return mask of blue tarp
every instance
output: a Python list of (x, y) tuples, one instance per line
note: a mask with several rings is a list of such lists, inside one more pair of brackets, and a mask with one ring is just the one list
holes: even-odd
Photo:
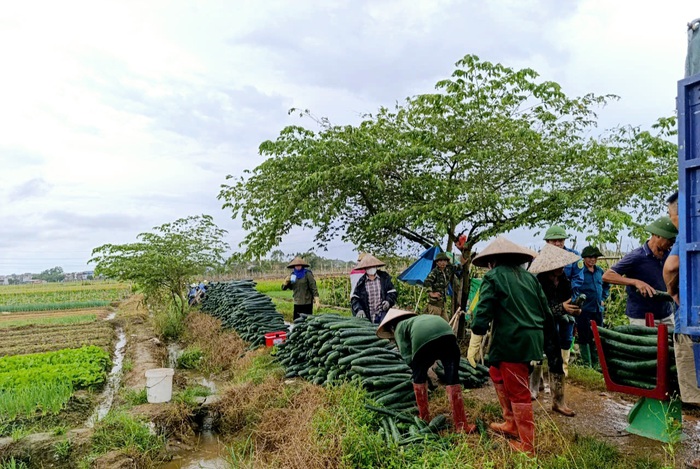
[(399, 275), (398, 279), (410, 285), (421, 285), (422, 287), (424, 281), (432, 269), (435, 257), (440, 253), (444, 251), (438, 246), (433, 246), (422, 253), (419, 258)]

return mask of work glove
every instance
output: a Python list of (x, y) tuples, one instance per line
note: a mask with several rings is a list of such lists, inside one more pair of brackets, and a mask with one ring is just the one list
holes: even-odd
[(387, 311), (390, 309), (390, 305), (388, 301), (386, 300), (385, 300), (381, 302), (381, 307), (383, 311)]
[(476, 361), (481, 353), (482, 344), (482, 340), (483, 336), (477, 335), (472, 333), (468, 349), (467, 355), (467, 359), (471, 365), (475, 368), (477, 363)]
[(314, 300), (314, 304), (316, 308), (316, 309), (320, 309), (321, 304), (320, 303), (320, 299), (319, 297), (315, 297)]

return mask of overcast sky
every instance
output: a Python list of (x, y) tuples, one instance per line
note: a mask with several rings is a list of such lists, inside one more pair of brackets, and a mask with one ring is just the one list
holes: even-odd
[[(59, 265), (67, 272), (85, 270), (93, 248), (105, 243), (132, 243), (138, 234), (179, 218), (206, 213), (229, 232), (228, 241), (234, 248), (245, 234), (216, 198), (227, 174), (239, 175), (263, 161), (256, 150), (261, 141), (275, 138), (286, 124), (313, 125), (286, 113), (291, 106), (307, 109), (338, 124), (357, 123), (360, 114), (418, 93), (431, 92), (435, 82), (450, 75), (455, 62), (467, 53), (517, 68), (532, 67), (545, 79), (559, 82), (569, 95), (613, 93), (622, 98), (599, 113), (602, 128), (623, 124), (649, 126), (659, 117), (674, 114), (677, 81), (683, 77), (687, 41), (686, 24), (700, 15), (698, 2), (513, 0), (295, 1), (68, 1), (23, 1), (3, 4), (0, 21), (0, 274), (38, 272)], [(286, 254), (314, 248), (308, 233), (294, 232), (279, 246)], [(324, 256), (355, 259), (352, 248), (337, 241)]]

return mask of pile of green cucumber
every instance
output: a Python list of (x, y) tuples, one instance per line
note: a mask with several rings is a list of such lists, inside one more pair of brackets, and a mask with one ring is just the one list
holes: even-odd
[[(616, 384), (625, 385), (649, 390), (656, 388), (657, 360), (657, 328), (631, 325), (624, 325), (609, 329), (600, 327), (598, 329), (606, 361), (611, 378)], [(672, 336), (672, 330), (668, 336), (671, 388), (677, 387), (677, 376)]]
[(210, 284), (201, 305), (201, 310), (221, 319), (223, 328), (234, 329), (241, 338), (250, 343), (250, 348), (255, 348), (265, 345), (264, 335), (269, 332), (287, 331), (288, 327), (285, 323), (282, 315), (277, 311), (270, 297), (255, 290), (255, 282), (251, 280), (239, 280), (241, 281), (218, 282)]
[[(463, 387), (468, 388), (478, 388), (483, 386), (489, 378), (489, 374), (488, 367), (478, 363), (474, 369), (465, 358), (461, 356), (459, 367), (459, 380)], [(441, 381), (445, 382), (445, 371), (440, 361), (438, 361), (435, 370), (436, 374)]]
[(379, 420), (380, 425), (378, 433), (384, 437), (388, 446), (396, 445), (401, 446), (417, 443), (429, 439), (435, 439), (439, 437), (439, 432), (447, 427), (447, 419), (444, 414), (439, 414), (427, 423), (415, 416), (393, 411), (380, 407), (366, 405), (366, 407), (381, 416)]
[[(299, 376), (318, 385), (332, 384), (344, 381), (357, 380), (377, 403), (387, 409), (415, 411), (415, 399), (411, 377), (411, 370), (393, 344), (389, 340), (376, 337), (376, 326), (365, 319), (328, 314), (297, 318), (293, 331), (289, 334), (285, 343), (280, 345), (276, 357), (286, 369), (286, 377), (290, 378)], [(482, 375), (480, 379), (473, 378), (472, 374), (468, 375), (468, 381), (464, 384), (470, 387), (481, 386), (486, 379), (483, 369), (472, 370), (475, 375)]]

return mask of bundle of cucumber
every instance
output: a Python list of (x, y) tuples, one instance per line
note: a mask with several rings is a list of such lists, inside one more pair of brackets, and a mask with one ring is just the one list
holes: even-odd
[(380, 426), (378, 431), (386, 440), (388, 446), (395, 445), (401, 446), (439, 437), (439, 432), (447, 427), (447, 419), (443, 414), (439, 414), (427, 423), (417, 417), (403, 413), (391, 411), (384, 408), (367, 405), (366, 407), (378, 414), (383, 415), (380, 421)]
[[(411, 378), (411, 370), (389, 340), (376, 337), (376, 326), (364, 319), (325, 314), (296, 320), (294, 329), (288, 337), (286, 342), (279, 347), (277, 358), (287, 371), (286, 378), (299, 376), (320, 385), (354, 379), (358, 380), (376, 402), (387, 409), (400, 410), (414, 410), (415, 399)], [(484, 381), (474, 379), (470, 376), (466, 385), (473, 388), (475, 384), (482, 385)], [(481, 369), (475, 373), (483, 373)]]
[[(641, 326), (627, 325), (609, 329), (597, 327), (603, 348), (603, 351), (611, 378), (615, 383), (645, 389), (652, 389), (656, 388), (657, 360), (657, 328)], [(672, 336), (669, 332), (669, 352), (671, 388), (677, 388), (677, 377)]]
[(201, 306), (202, 310), (222, 320), (222, 327), (234, 329), (242, 339), (250, 343), (250, 348), (255, 348), (265, 345), (264, 335), (269, 332), (284, 331), (288, 329), (281, 314), (276, 311), (274, 304), (268, 296), (260, 293), (255, 288), (255, 283), (251, 280), (241, 280), (243, 281), (218, 282), (210, 285)]

